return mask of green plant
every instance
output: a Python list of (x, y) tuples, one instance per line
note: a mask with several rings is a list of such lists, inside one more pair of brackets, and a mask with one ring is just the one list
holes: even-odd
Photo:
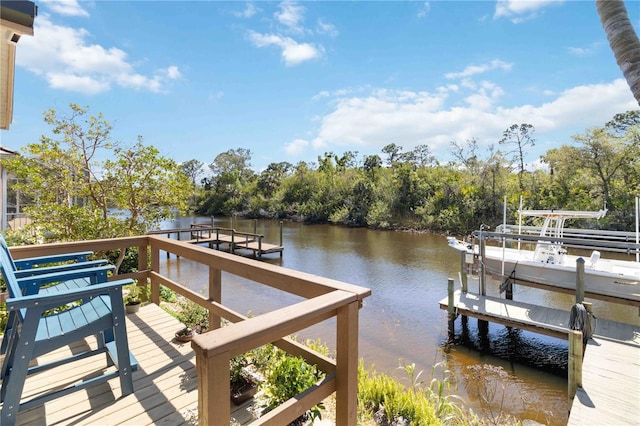
[(128, 291), (124, 297), (124, 301), (125, 305), (131, 305), (140, 304), (142, 301), (142, 289), (135, 283), (130, 285), (126, 288)]
[[(443, 369), (444, 379), (432, 378), (428, 388), (420, 378), (422, 371), (416, 373), (415, 364), (407, 364), (400, 367), (407, 375), (410, 381), (410, 385), (408, 389), (398, 381), (385, 374), (378, 374), (372, 366), (369, 370), (365, 369), (363, 361), (360, 361), (358, 372), (358, 397), (361, 417), (373, 416), (376, 422), (385, 424), (404, 423), (412, 425), (436, 425), (446, 423), (465, 422), (464, 412), (451, 400), (452, 381), (448, 370)], [(436, 370), (443, 365), (438, 363), (431, 372), (434, 376)]]
[[(315, 365), (311, 365), (305, 362), (303, 358), (290, 356), (283, 351), (277, 349), (277, 353), (271, 358), (271, 362), (265, 373), (265, 379), (263, 383), (263, 387), (267, 401), (266, 406), (267, 409), (272, 409), (308, 389), (325, 376)], [(307, 420), (319, 419), (321, 415), (322, 404), (318, 404), (291, 424), (302, 424)]]
[(188, 299), (182, 299), (179, 303), (179, 309), (176, 315), (177, 319), (187, 327), (192, 329), (198, 333), (203, 333), (207, 331), (209, 326), (209, 311), (202, 306)]
[(159, 291), (160, 295), (160, 299), (169, 303), (173, 303), (177, 302), (177, 297), (175, 291), (174, 291), (167, 287), (162, 285), (160, 285)]

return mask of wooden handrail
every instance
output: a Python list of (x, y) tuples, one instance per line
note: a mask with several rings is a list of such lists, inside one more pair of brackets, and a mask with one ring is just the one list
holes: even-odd
[[(10, 250), (15, 259), (88, 250), (96, 252), (134, 247), (139, 250), (138, 272), (121, 275), (138, 279), (138, 285), (151, 285), (151, 300), (158, 304), (160, 284), (164, 285), (207, 309), (210, 314), (210, 331), (193, 339), (192, 346), (196, 354), (196, 365), (198, 373), (198, 403), (199, 421), (201, 425), (225, 425), (229, 423), (230, 412), (229, 395), (229, 362), (232, 357), (270, 342), (296, 356), (300, 356), (326, 373), (326, 377), (311, 388), (254, 422), (274, 425), (288, 423), (336, 391), (336, 424), (341, 425), (355, 425), (357, 412), (358, 312), (364, 298), (372, 294), (369, 289), (232, 255), (191, 244), (154, 235), (134, 237), (14, 247)], [(308, 299), (253, 318), (248, 318), (224, 306), (221, 299), (222, 271)], [(209, 296), (201, 295), (160, 274), (160, 250), (209, 266)], [(330, 359), (286, 337), (287, 336), (331, 317), (336, 317), (336, 360)], [(231, 321), (231, 325), (221, 328), (221, 317)]]

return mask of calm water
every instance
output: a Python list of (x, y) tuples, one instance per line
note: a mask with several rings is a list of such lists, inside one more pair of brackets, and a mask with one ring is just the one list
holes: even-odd
[[(491, 325), (488, 339), (479, 338), (475, 320), (470, 318), (464, 332), (460, 319), (456, 320), (457, 344), (446, 346), (447, 328), (446, 312), (439, 309), (438, 302), (447, 295), (447, 278), (454, 277), (458, 287), (459, 255), (448, 247), (444, 236), (285, 222), (283, 226), (284, 256), (270, 255), (268, 262), (285, 267), (319, 275), (370, 288), (372, 292), (360, 313), (360, 355), (367, 365), (375, 365), (375, 369), (406, 380), (406, 375), (397, 367), (402, 363), (415, 363), (418, 371), (424, 370), (421, 379), (429, 382), (433, 376), (440, 379), (443, 373), (438, 369), (432, 374), (432, 366), (444, 360), (457, 379), (459, 388), (455, 391), (474, 411), (488, 413), (472, 383), (468, 379), (469, 367), (485, 364), (502, 367), (507, 374), (498, 375), (492, 370), (486, 370), (487, 390), (495, 389), (494, 406), (502, 404), (505, 411), (524, 419), (532, 419), (541, 423), (564, 425), (567, 419), (566, 341), (520, 331), (511, 331), (501, 326)], [(223, 278), (223, 303), (241, 313), (257, 315), (296, 302), (299, 298), (259, 286), (227, 274)], [(207, 289), (207, 269), (187, 260), (162, 259), (163, 269), (176, 280), (198, 291)], [(570, 310), (573, 301), (571, 296), (516, 286), (514, 299)], [(593, 301), (596, 317), (639, 323), (637, 309)], [(300, 332), (299, 338), (321, 339), (334, 348), (335, 324), (330, 321)], [(278, 244), (280, 231), (278, 221), (259, 221), (256, 230), (265, 235), (265, 242)], [(173, 222), (162, 224), (164, 228), (188, 227), (192, 223), (210, 223), (210, 219), (187, 217)], [(240, 231), (253, 232), (254, 221), (235, 220), (232, 227)], [(498, 295), (498, 282), (488, 285), (488, 293)], [(229, 219), (215, 220), (218, 226), (230, 227)], [(477, 290), (477, 283), (470, 281), (470, 291)]]

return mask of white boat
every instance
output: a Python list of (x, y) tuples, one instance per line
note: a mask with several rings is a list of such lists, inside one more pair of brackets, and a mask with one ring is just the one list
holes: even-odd
[[(593, 295), (632, 300), (640, 303), (640, 263), (638, 259), (637, 233), (636, 244), (619, 242), (609, 243), (595, 238), (593, 232), (580, 235), (573, 229), (569, 234), (571, 238), (566, 238), (564, 225), (567, 219), (591, 218), (598, 219), (606, 214), (606, 210), (593, 211), (531, 210), (519, 210), (521, 217), (539, 217), (544, 219), (544, 223), (535, 237), (517, 232), (522, 227), (516, 226), (508, 227), (500, 226), (502, 233), (484, 233), (481, 238), (504, 237), (510, 241), (512, 247), (489, 245), (484, 246), (484, 264), (487, 272), (498, 276), (572, 290), (576, 289), (576, 260), (582, 256), (585, 262), (584, 291)], [(620, 260), (601, 257), (600, 249), (604, 252), (607, 246), (621, 250), (626, 245), (629, 252), (636, 253), (635, 259)], [(458, 251), (480, 255), (479, 245), (461, 241), (453, 237), (447, 237), (450, 246)], [(586, 256), (571, 255), (567, 251), (567, 242), (572, 242), (571, 247), (575, 247), (584, 242), (583, 247), (599, 247)]]

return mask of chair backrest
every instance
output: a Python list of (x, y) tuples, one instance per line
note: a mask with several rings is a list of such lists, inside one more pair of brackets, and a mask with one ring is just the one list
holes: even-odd
[(7, 288), (10, 297), (17, 297), (23, 295), (23, 291), (19, 285), (14, 272), (14, 268), (13, 261), (10, 255), (8, 248), (5, 249), (6, 243), (0, 250), (0, 264), (2, 272)]
[(0, 248), (8, 257), (10, 261), (11, 266), (14, 271), (17, 270), (17, 267), (10, 252), (9, 248), (4, 238), (0, 233)]

